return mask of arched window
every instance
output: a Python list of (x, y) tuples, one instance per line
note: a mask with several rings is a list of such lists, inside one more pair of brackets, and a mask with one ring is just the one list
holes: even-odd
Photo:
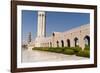
[(90, 47), (90, 37), (88, 36), (86, 36), (84, 37), (85, 45), (89, 45)]
[(64, 42), (65, 41), (61, 40), (61, 46), (64, 47)]
[(70, 41), (71, 40), (67, 39), (67, 47), (70, 47)]
[(75, 45), (75, 47), (79, 45), (79, 41), (77, 37), (74, 39)]
[(57, 47), (59, 47), (59, 41), (55, 42), (57, 43)]

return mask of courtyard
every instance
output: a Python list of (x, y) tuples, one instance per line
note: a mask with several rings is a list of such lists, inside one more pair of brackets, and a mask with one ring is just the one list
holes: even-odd
[(87, 60), (90, 58), (80, 57), (73, 55), (68, 55), (57, 53), (44, 51), (36, 50), (34, 50), (22, 49), (22, 62), (42, 62), (47, 61), (45, 62), (50, 61), (63, 61), (76, 60)]

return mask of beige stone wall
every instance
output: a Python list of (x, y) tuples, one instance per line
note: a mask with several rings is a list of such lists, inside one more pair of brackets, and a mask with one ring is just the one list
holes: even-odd
[[(90, 36), (90, 25), (88, 24), (84, 24), (86, 25), (83, 25), (79, 27), (74, 28), (64, 32), (54, 32), (54, 35), (56, 36), (51, 35), (50, 37), (45, 37), (38, 40), (39, 44), (40, 43), (39, 47), (58, 47), (57, 44), (57, 40), (59, 43), (59, 47), (62, 47), (62, 43), (61, 41), (63, 40), (64, 46), (63, 47), (68, 47), (68, 42), (67, 41), (69, 38), (70, 42), (70, 47), (75, 47), (75, 43), (74, 39), (77, 38), (78, 40), (78, 44), (83, 50), (85, 46), (85, 39), (84, 41), (85, 36)], [(33, 47), (37, 47), (35, 44)], [(34, 44), (37, 42), (35, 41), (33, 44)], [(31, 45), (30, 45), (31, 47), (33, 46)]]
[(64, 47), (68, 47), (67, 39), (71, 40), (70, 41), (70, 47), (75, 47), (75, 43), (74, 39), (77, 38), (78, 38), (78, 42), (79, 46), (83, 48), (84, 50), (85, 44), (85, 39), (84, 41), (85, 36), (90, 36), (90, 26), (91, 25), (87, 24), (85, 25), (71, 29), (67, 31), (63, 32), (54, 32), (55, 36), (50, 36), (46, 42), (43, 44), (49, 44), (45, 46), (48, 47), (46, 46), (50, 47), (50, 41), (52, 43), (52, 47), (57, 47), (57, 40), (59, 43), (59, 47), (63, 47), (62, 46), (61, 40), (63, 40), (64, 44)]

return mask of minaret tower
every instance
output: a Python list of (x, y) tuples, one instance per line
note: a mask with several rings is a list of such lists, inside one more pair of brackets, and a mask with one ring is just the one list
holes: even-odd
[(46, 35), (46, 28), (45, 25), (46, 27), (45, 20), (45, 16), (46, 18), (45, 13), (44, 11), (39, 11), (38, 14), (38, 24), (37, 28), (38, 26), (37, 31), (37, 37), (45, 37)]
[(30, 43), (32, 39), (31, 36), (31, 32), (29, 32), (28, 41), (28, 43)]
[(37, 30), (37, 36), (35, 42), (35, 47), (42, 47), (41, 44), (41, 43), (46, 36), (46, 15), (44, 11), (38, 11), (38, 17)]

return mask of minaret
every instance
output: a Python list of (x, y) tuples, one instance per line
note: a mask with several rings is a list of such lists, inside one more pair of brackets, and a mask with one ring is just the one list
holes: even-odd
[(37, 36), (35, 42), (35, 47), (42, 47), (41, 42), (42, 44), (43, 40), (46, 36), (46, 15), (44, 11), (38, 11), (38, 16), (37, 29)]
[(37, 33), (37, 37), (45, 37), (46, 35), (46, 28), (45, 19), (46, 15), (45, 17), (45, 12), (43, 11), (39, 11), (38, 14), (38, 24)]
[(28, 43), (30, 43), (32, 39), (31, 38), (31, 32), (29, 32), (28, 41)]

